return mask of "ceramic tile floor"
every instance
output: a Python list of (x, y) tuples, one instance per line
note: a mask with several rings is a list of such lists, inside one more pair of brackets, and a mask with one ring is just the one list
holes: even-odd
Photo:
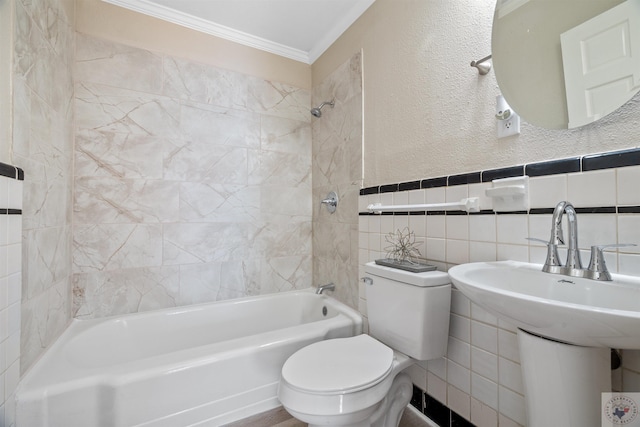
[[(307, 424), (299, 421), (293, 418), (281, 407), (270, 411), (242, 420), (226, 425), (225, 427), (307, 427)], [(417, 415), (412, 410), (406, 409), (398, 427), (428, 427), (432, 424), (427, 423), (424, 419)]]

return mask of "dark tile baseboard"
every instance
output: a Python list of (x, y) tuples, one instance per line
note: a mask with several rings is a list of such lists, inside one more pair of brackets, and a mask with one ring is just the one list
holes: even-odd
[(413, 396), (411, 401), (411, 405), (421, 412), (439, 426), (442, 427), (475, 427), (473, 424), (419, 388), (414, 385)]

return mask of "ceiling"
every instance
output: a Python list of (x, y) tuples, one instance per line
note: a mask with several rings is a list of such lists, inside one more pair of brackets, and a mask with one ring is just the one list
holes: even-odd
[(107, 2), (138, 12), (245, 45), (309, 64), (315, 61), (375, 0), (102, 0)]

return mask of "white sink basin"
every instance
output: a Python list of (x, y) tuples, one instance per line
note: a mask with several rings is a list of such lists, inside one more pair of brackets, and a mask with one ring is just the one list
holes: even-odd
[(640, 278), (613, 274), (613, 281), (603, 282), (541, 272), (541, 265), (510, 261), (461, 264), (450, 269), (449, 273), (453, 283), (469, 299), (493, 313), (500, 318), (523, 330), (549, 338), (577, 345), (626, 349), (640, 349)]

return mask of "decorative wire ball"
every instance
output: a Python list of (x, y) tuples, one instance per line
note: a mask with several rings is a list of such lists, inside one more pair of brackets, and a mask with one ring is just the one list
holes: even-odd
[(386, 242), (391, 244), (383, 249), (387, 252), (387, 257), (398, 262), (408, 262), (412, 263), (416, 262), (415, 259), (421, 256), (420, 250), (416, 247), (419, 243), (415, 242), (415, 234), (406, 227), (402, 231), (398, 229), (395, 233), (393, 232), (388, 233), (385, 237)]

